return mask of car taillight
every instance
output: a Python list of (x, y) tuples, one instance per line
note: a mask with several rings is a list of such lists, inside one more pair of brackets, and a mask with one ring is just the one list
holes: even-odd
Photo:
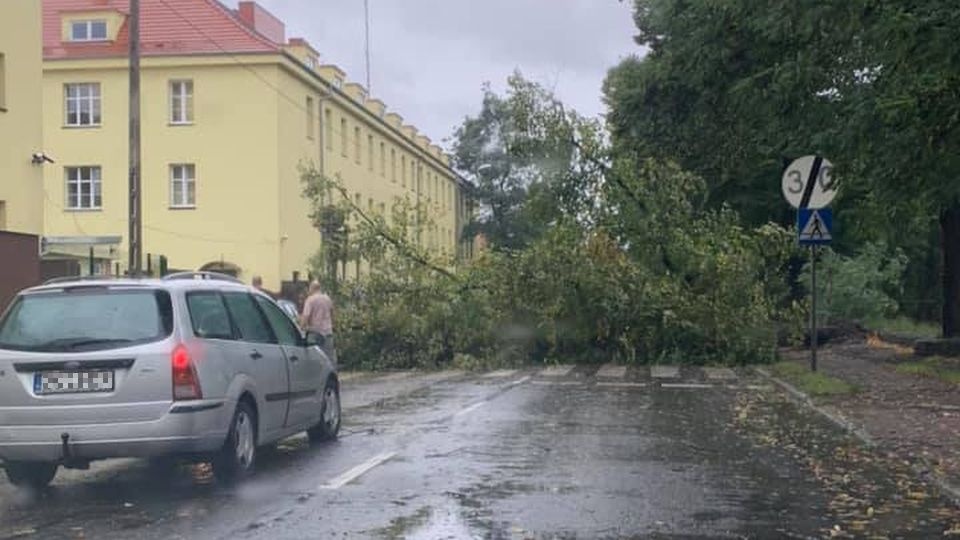
[(194, 364), (189, 352), (185, 346), (181, 344), (174, 349), (172, 357), (173, 400), (202, 399), (202, 394)]

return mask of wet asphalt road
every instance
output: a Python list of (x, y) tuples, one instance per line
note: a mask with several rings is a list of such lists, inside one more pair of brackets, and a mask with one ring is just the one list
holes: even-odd
[(811, 473), (777, 449), (754, 444), (731, 427), (737, 394), (774, 391), (740, 372), (733, 380), (713, 380), (699, 370), (683, 370), (677, 378), (654, 379), (647, 370), (615, 371), (612, 377), (598, 377), (594, 366), (574, 369), (507, 371), (485, 375), (451, 373), (360, 376), (343, 381), (344, 425), (340, 441), (312, 448), (300, 437), (260, 455), (257, 475), (238, 488), (219, 486), (203, 464), (158, 471), (139, 459), (96, 463), (91, 471), (62, 471), (47, 494), (31, 499), (0, 480), (0, 539), (13, 538), (163, 538), (295, 539), (344, 537), (375, 538), (742, 538), (819, 537), (830, 525), (826, 498)]

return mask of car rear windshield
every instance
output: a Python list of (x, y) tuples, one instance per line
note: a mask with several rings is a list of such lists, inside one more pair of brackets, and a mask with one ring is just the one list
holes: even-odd
[(26, 294), (16, 300), (0, 324), (0, 349), (31, 351), (87, 351), (117, 348), (164, 339), (171, 334), (173, 322), (171, 301), (168, 292), (152, 289), (113, 289), (105, 287), (84, 287), (47, 292)]

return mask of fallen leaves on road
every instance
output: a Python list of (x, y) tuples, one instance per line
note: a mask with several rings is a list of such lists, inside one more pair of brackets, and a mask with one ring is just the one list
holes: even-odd
[(884, 538), (902, 533), (912, 537), (960, 536), (960, 510), (940, 495), (935, 487), (913, 470), (910, 463), (877, 450), (865, 447), (808, 410), (800, 407), (778, 393), (744, 393), (738, 396), (733, 412), (732, 425), (758, 446), (776, 448), (802, 465), (819, 484), (827, 500), (827, 508), (836, 523), (832, 528), (823, 530), (823, 536), (833, 538)]

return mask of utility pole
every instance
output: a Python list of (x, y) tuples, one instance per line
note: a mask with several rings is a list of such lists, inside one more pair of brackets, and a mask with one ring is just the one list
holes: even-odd
[(129, 42), (129, 256), (128, 273), (132, 276), (140, 275), (142, 266), (142, 246), (141, 187), (141, 153), (140, 88), (140, 0), (130, 0)]
[(368, 95), (372, 94), (371, 80), (370, 55), (370, 25), (369, 4), (369, 0), (364, 0), (365, 33), (365, 46), (366, 68), (366, 86)]

